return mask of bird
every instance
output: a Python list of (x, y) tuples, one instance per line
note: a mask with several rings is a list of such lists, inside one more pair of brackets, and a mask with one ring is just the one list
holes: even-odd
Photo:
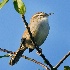
[[(49, 33), (50, 28), (49, 24), (48, 19), (49, 14), (42, 12), (38, 12), (34, 14), (30, 20), (30, 24), (28, 24), (28, 28), (29, 27), (35, 42), (36, 42), (37, 46), (39, 47), (43, 44), (47, 37)], [(35, 48), (34, 44), (33, 44), (27, 29), (26, 29), (23, 34), (22, 37), (22, 39), (20, 40), (22, 40), (19, 48), (11, 58), (9, 64), (12, 66), (17, 63), (26, 49), (29, 49), (29, 52), (32, 52)]]

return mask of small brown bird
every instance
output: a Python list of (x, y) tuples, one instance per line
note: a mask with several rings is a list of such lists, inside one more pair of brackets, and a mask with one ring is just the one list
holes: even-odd
[[(46, 13), (42, 12), (39, 12), (34, 15), (32, 17), (30, 21), (30, 24), (28, 26), (30, 27), (30, 31), (31, 31), (33, 38), (34, 36), (34, 41), (35, 41), (38, 47), (42, 45), (46, 39), (49, 33), (49, 29), (50, 29), (48, 22), (48, 16), (50, 16)], [(14, 64), (18, 62), (22, 55), (25, 50), (29, 48), (31, 53), (31, 48), (33, 50), (35, 47), (30, 38), (30, 36), (27, 29), (26, 29), (23, 34), (22, 36), (22, 40), (26, 39), (25, 40), (24, 44), (25, 43), (24, 45), (21, 41), (21, 46), (20, 47), (12, 57), (9, 63), (9, 64), (13, 66)]]

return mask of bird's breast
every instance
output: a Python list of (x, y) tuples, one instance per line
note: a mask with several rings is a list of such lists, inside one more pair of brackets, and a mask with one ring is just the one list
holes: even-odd
[(49, 33), (49, 30), (50, 28), (47, 20), (47, 22), (45, 21), (41, 21), (43, 22), (35, 23), (31, 26), (30, 27), (31, 32), (34, 38), (34, 39), (38, 46), (42, 45), (46, 39)]

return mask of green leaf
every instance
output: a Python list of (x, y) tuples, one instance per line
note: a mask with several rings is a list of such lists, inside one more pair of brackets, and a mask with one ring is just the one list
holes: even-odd
[(70, 70), (70, 67), (68, 66), (64, 66), (64, 70)]
[(0, 10), (6, 3), (10, 0), (2, 0), (2, 2), (0, 2)]
[(13, 2), (15, 10), (20, 14), (24, 15), (26, 11), (26, 9), (25, 4), (21, 1), (23, 0), (14, 0)]

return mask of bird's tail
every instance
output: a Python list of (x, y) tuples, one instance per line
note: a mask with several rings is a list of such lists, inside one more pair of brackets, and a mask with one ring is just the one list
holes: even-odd
[(12, 66), (16, 63), (18, 62), (21, 57), (23, 53), (27, 48), (26, 47), (22, 45), (21, 47), (20, 45), (20, 47), (13, 56), (12, 55), (10, 62), (8, 63)]

